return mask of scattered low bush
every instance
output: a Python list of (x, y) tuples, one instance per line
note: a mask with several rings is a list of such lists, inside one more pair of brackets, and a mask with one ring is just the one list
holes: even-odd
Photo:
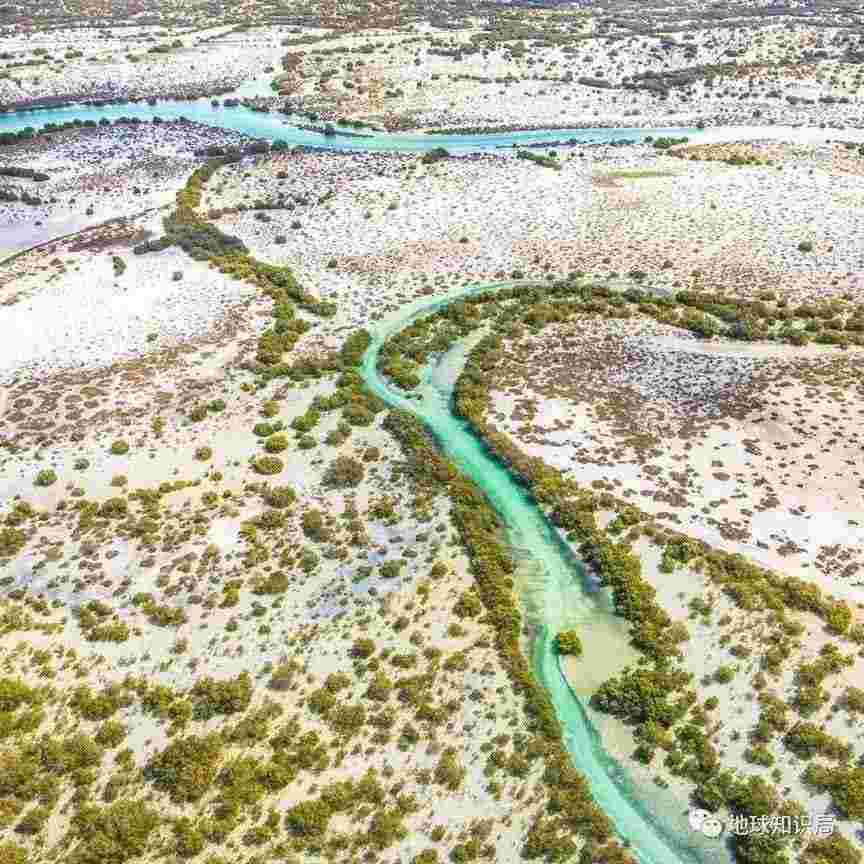
[(336, 488), (355, 487), (362, 481), (365, 475), (365, 468), (362, 462), (350, 456), (342, 455), (334, 459), (327, 468), (324, 475), (324, 482), (329, 486)]
[(56, 472), (50, 469), (41, 469), (38, 473), (34, 481), (34, 485), (42, 487), (47, 487), (53, 485), (57, 480), (57, 476)]
[(555, 639), (555, 643), (556, 649), (559, 654), (579, 657), (582, 653), (582, 644), (580, 638), (574, 630), (559, 632)]
[(274, 475), (279, 473), (284, 470), (284, 462), (276, 456), (262, 456), (253, 461), (253, 469), (258, 473), (264, 475)]

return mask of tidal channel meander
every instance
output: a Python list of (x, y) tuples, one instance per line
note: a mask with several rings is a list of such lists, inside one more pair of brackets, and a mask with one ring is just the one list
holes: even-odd
[[(469, 350), (483, 333), (467, 337), (424, 371), (421, 385), (410, 397), (384, 380), (376, 369), (377, 357), (385, 340), (415, 320), (464, 295), (500, 286), (481, 285), (462, 290), (443, 299), (425, 299), (406, 306), (372, 332), (373, 340), (363, 359), (363, 376), (369, 389), (393, 407), (410, 411), (424, 422), (444, 454), (482, 490), (500, 517), (517, 562), (517, 584), (527, 632), (527, 646), (535, 674), (550, 694), (564, 732), (566, 743), (575, 765), (586, 778), (596, 802), (611, 819), (620, 837), (643, 864), (681, 864), (685, 862), (727, 862), (730, 856), (721, 841), (710, 841), (690, 831), (686, 817), (687, 803), (651, 784), (638, 784), (604, 751), (601, 738), (561, 671), (553, 640), (558, 631), (575, 626), (587, 639), (583, 662), (605, 664), (619, 656), (631, 656), (625, 627), (613, 616), (608, 594), (591, 580), (564, 540), (522, 486), (488, 451), (466, 423), (452, 412), (453, 390)], [(590, 644), (596, 634), (601, 644)]]
[[(235, 131), (260, 139), (281, 140), (291, 146), (303, 146), (333, 150), (388, 152), (422, 152), (441, 146), (454, 153), (468, 153), (523, 145), (562, 142), (575, 137), (580, 143), (609, 143), (624, 140), (641, 141), (650, 136), (687, 137), (694, 141), (709, 142), (748, 139), (786, 139), (798, 142), (830, 140), (864, 141), (864, 130), (775, 126), (710, 126), (706, 128), (581, 128), (546, 130), (530, 130), (472, 134), (442, 134), (364, 132), (357, 137), (357, 130), (335, 126), (337, 132), (352, 133), (327, 136), (298, 126), (303, 118), (278, 112), (253, 110), (241, 104), (228, 107), (202, 98), (194, 100), (163, 101), (152, 105), (147, 102), (124, 103), (105, 105), (73, 104), (61, 107), (0, 113), (0, 133), (18, 131), (30, 127), (37, 129), (47, 124), (135, 118), (142, 121), (185, 119), (189, 121)], [(272, 93), (265, 82), (252, 82), (223, 98), (252, 98)]]
[[(624, 626), (612, 615), (608, 594), (593, 583), (555, 528), (512, 476), (487, 452), (481, 440), (451, 410), (453, 387), (472, 339), (456, 345), (426, 373), (414, 399), (389, 386), (376, 372), (376, 358), (384, 340), (418, 316), (427, 314), (467, 293), (492, 288), (483, 284), (435, 301), (427, 299), (407, 306), (376, 328), (362, 368), (368, 387), (391, 406), (411, 411), (427, 425), (443, 452), (484, 492), (500, 517), (519, 564), (517, 582), (527, 628), (527, 640), (534, 671), (553, 699), (574, 764), (587, 780), (595, 800), (612, 821), (619, 836), (643, 864), (717, 864), (731, 860), (723, 841), (706, 839), (688, 829), (687, 802), (647, 781), (636, 782), (604, 749), (601, 738), (586, 709), (561, 672), (552, 639), (560, 629), (575, 626), (588, 637), (583, 663), (615, 666), (616, 659), (632, 656)], [(240, 132), (253, 137), (330, 150), (389, 152), (421, 152), (442, 146), (455, 155), (574, 138), (585, 144), (644, 140), (648, 135), (684, 137), (704, 142), (749, 139), (782, 139), (800, 143), (833, 140), (864, 140), (863, 130), (774, 127), (710, 127), (706, 129), (584, 129), (441, 135), (373, 133), (362, 137), (327, 136), (297, 127), (298, 120), (279, 113), (213, 105), (206, 98), (187, 102), (138, 103), (97, 106), (82, 105), (0, 114), (0, 133), (69, 122), (127, 118), (172, 120), (178, 118)], [(591, 678), (598, 681), (604, 669), (591, 668)]]

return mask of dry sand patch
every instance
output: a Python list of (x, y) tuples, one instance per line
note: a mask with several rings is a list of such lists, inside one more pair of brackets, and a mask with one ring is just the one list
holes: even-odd
[(861, 352), (780, 347), (702, 343), (671, 328), (641, 321), (596, 321), (586, 318), (573, 325), (557, 326), (509, 347), (507, 364), (498, 371), (495, 419), (532, 454), (540, 455), (578, 480), (627, 498), (668, 524), (730, 551), (741, 551), (770, 567), (816, 581), (827, 590), (855, 599), (861, 594), (864, 539), (864, 469), (860, 464), (861, 420), (864, 415), (864, 357)]

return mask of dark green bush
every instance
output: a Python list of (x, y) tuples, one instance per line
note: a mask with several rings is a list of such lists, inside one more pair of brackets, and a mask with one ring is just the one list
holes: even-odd
[(222, 752), (222, 742), (217, 732), (204, 736), (189, 736), (174, 740), (163, 750), (154, 755), (145, 767), (145, 775), (152, 781), (156, 787), (168, 793), (173, 801), (178, 804), (196, 802), (211, 788), (217, 774), (217, 768)]
[(72, 832), (79, 842), (70, 855), (70, 864), (123, 864), (145, 853), (149, 837), (160, 821), (158, 814), (142, 801), (124, 801), (101, 807), (85, 804), (74, 815), (72, 821)]
[(582, 653), (582, 643), (577, 633), (572, 630), (559, 632), (555, 639), (555, 643), (556, 649), (559, 654), (579, 657)]

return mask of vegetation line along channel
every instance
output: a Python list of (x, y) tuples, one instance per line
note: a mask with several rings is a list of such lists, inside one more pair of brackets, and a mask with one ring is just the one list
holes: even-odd
[[(134, 127), (143, 123), (159, 123), (181, 120), (240, 133), (262, 141), (274, 142), (276, 149), (300, 146), (314, 149), (371, 152), (423, 152), (443, 148), (456, 154), (519, 147), (539, 147), (618, 143), (676, 142), (684, 137), (694, 142), (734, 141), (749, 137), (802, 141), (822, 141), (830, 139), (864, 143), (864, 132), (859, 129), (828, 129), (815, 127), (759, 126), (584, 127), (472, 132), (441, 131), (435, 134), (425, 132), (397, 133), (378, 132), (360, 137), (329, 135), (293, 124), (289, 118), (274, 112), (255, 111), (243, 106), (213, 108), (207, 100), (181, 100), (162, 104), (71, 105), (59, 108), (0, 112), (0, 148), (78, 127), (104, 127), (115, 123)], [(527, 151), (522, 157), (542, 162), (545, 156)]]
[[(584, 571), (527, 491), (486, 448), (482, 440), (452, 410), (453, 379), (444, 384), (432, 380), (434, 371), (427, 368), (422, 386), (409, 397), (387, 383), (377, 368), (378, 354), (387, 339), (413, 321), (473, 293), (509, 287), (511, 283), (473, 286), (443, 300), (416, 302), (377, 328), (361, 362), (364, 380), (372, 392), (398, 411), (404, 422), (407, 413), (420, 420), (432, 434), (443, 456), (473, 485), (482, 492), (505, 527), (508, 542), (533, 564), (528, 590), (522, 590), (521, 611), (532, 632), (531, 663), (534, 674), (549, 695), (560, 725), (563, 741), (575, 765), (586, 781), (595, 804), (606, 814), (619, 837), (639, 861), (649, 864), (726, 860), (721, 849), (715, 854), (692, 845), (693, 840), (648, 806), (647, 796), (639, 792), (612, 758), (603, 749), (600, 738), (559, 669), (553, 638), (561, 626), (604, 614), (598, 596), (587, 589)], [(443, 359), (441, 364), (465, 365), (465, 342), (460, 340)], [(623, 630), (621, 650), (625, 650), (626, 638)], [(451, 367), (449, 378), (456, 378)]]
[(536, 144), (562, 144), (561, 139), (574, 134), (580, 142), (606, 143), (619, 140), (642, 141), (651, 136), (699, 136), (699, 129), (673, 127), (661, 129), (635, 128), (585, 128), (511, 131), (443, 134), (378, 132), (360, 137), (345, 135), (327, 135), (293, 123), (289, 118), (274, 112), (254, 111), (242, 106), (213, 108), (205, 101), (186, 100), (152, 106), (144, 103), (101, 106), (79, 105), (33, 111), (0, 112), (0, 147), (15, 144), (78, 127), (104, 127), (116, 123), (133, 127), (146, 123), (161, 123), (181, 120), (236, 132), (261, 140), (279, 142), (279, 147), (305, 146), (316, 149), (391, 152), (423, 152), (443, 147), (450, 151), (461, 152)]

